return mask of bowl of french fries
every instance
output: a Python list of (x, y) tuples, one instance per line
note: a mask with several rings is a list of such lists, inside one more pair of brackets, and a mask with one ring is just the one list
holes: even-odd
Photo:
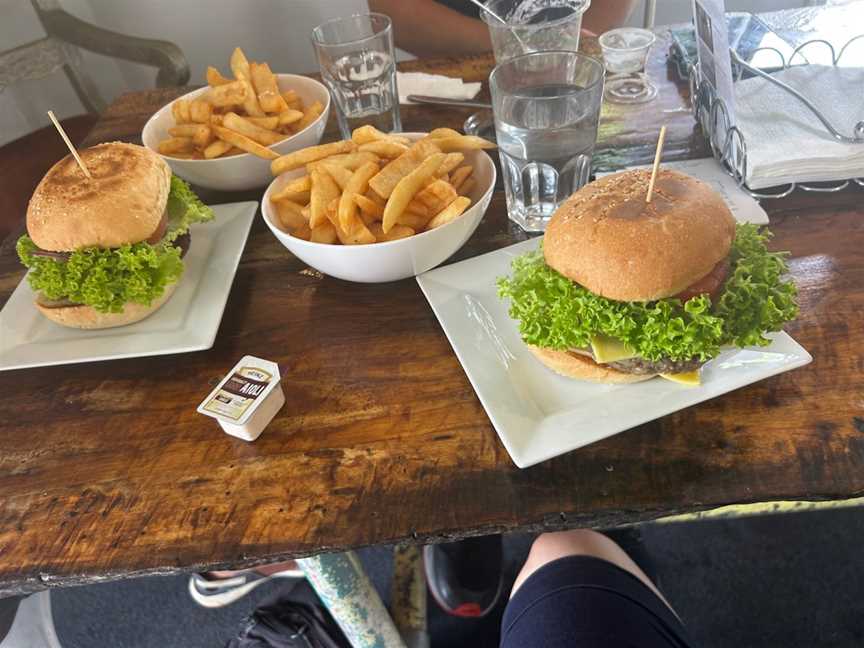
[(495, 144), (445, 128), (426, 133), (385, 134), (368, 125), (355, 130), (351, 139), (309, 147), (277, 158), (270, 164), (276, 177), (263, 196), (262, 213), (266, 223), (278, 240), (295, 256), (324, 274), (349, 281), (371, 283), (394, 281), (414, 276), (441, 264), (464, 245), (479, 224), (491, 200), (496, 178), (495, 165), (484, 150)]
[(329, 113), (330, 95), (325, 86), (313, 79), (298, 75), (273, 73), (268, 64), (249, 61), (238, 47), (231, 56), (230, 65), (233, 77), (224, 77), (215, 67), (208, 67), (207, 86), (182, 96), (155, 113), (145, 126), (142, 135), (143, 144), (164, 157), (175, 174), (196, 185), (217, 190), (238, 191), (265, 187), (272, 179), (269, 163), (280, 156), (318, 143), (323, 135)]

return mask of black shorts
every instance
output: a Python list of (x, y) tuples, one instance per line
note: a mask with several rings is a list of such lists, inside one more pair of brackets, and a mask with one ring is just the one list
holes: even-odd
[(501, 648), (683, 648), (691, 646), (681, 621), (647, 585), (630, 573), (609, 562), (590, 556), (569, 556), (546, 564), (527, 579), (508, 603), (502, 622)]

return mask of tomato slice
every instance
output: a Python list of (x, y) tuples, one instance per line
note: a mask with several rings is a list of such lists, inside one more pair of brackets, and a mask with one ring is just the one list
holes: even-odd
[(702, 294), (707, 294), (711, 297), (712, 301), (717, 297), (724, 284), (728, 274), (729, 268), (729, 263), (728, 258), (724, 258), (704, 277), (698, 280), (673, 297), (680, 299), (683, 302)]

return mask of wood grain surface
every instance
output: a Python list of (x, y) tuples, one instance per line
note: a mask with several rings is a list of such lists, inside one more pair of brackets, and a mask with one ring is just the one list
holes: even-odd
[[(258, 218), (253, 226), (214, 347), (205, 352), (0, 373), (0, 595), (137, 574), (259, 564), (284, 558), (387, 542), (425, 542), (509, 530), (614, 525), (733, 503), (780, 499), (846, 498), (864, 492), (864, 326), (864, 210), (861, 190), (832, 195), (799, 195), (767, 204), (776, 237), (772, 247), (791, 251), (791, 271), (801, 291), (801, 317), (787, 329), (815, 358), (810, 366), (769, 379), (522, 471), (513, 466), (415, 281), (377, 285), (350, 284), (312, 272), (282, 247)], [(606, 110), (600, 159), (639, 162), (649, 160), (660, 124), (668, 122), (667, 158), (705, 155), (687, 106), (686, 89), (667, 76), (662, 45), (652, 61), (652, 73), (660, 82), (660, 100), (646, 107)], [(194, 409), (221, 376), (244, 354), (260, 355), (285, 365), (286, 405), (256, 443), (247, 443), (225, 435), (214, 421)], [(146, 118), (181, 90), (127, 94), (111, 105), (89, 140), (136, 139)], [(480, 228), (454, 259), (466, 258), (508, 245), (522, 237), (508, 222), (503, 194), (497, 192)], [(470, 111), (412, 106), (402, 109), (406, 131), (460, 125)], [(485, 80), (492, 59), (480, 57), (461, 61), (416, 62), (403, 66)], [(14, 255), (14, 236), (0, 247), (0, 302), (4, 302), (23, 275)], [(208, 199), (222, 202), (248, 198), (248, 194), (208, 194)]]

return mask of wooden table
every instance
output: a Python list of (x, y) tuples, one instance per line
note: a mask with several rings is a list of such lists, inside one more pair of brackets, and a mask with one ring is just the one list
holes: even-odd
[[(787, 328), (815, 357), (811, 366), (763, 381), (522, 471), (512, 464), (415, 281), (363, 286), (320, 276), (286, 253), (259, 219), (253, 226), (214, 347), (205, 352), (0, 373), (0, 595), (124, 576), (254, 564), (378, 543), (422, 543), (500, 531), (614, 525), (743, 502), (848, 498), (864, 491), (864, 326), (864, 211), (860, 190), (833, 195), (800, 195), (767, 204), (778, 249), (791, 250), (790, 268), (800, 288), (801, 317)], [(660, 123), (669, 123), (666, 158), (703, 156), (705, 151), (689, 112), (686, 85), (674, 82), (663, 44), (655, 49), (650, 71), (661, 87), (658, 101), (640, 108), (606, 108), (598, 157), (599, 162), (648, 162)], [(251, 444), (229, 437), (194, 409), (213, 383), (245, 353), (267, 357), (287, 366), (286, 405), (261, 438)], [(88, 141), (136, 140), (145, 119), (179, 90), (125, 94), (109, 108)], [(503, 195), (498, 191), (481, 226), (455, 260), (510, 245), (521, 237), (507, 222)], [(468, 110), (414, 106), (402, 108), (405, 130), (462, 125)], [(484, 80), (491, 66), (490, 57), (405, 63), (403, 67)], [(24, 274), (14, 257), (14, 236), (0, 247), (0, 301), (4, 302)], [(234, 201), (248, 196), (207, 195), (214, 202)]]

